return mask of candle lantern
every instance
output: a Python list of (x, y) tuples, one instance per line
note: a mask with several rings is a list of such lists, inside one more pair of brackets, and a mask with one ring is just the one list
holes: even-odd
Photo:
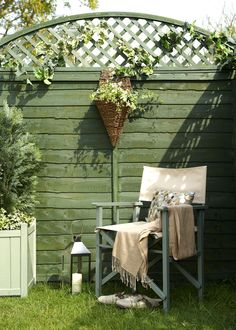
[[(88, 265), (88, 280), (90, 283), (91, 265), (91, 253), (84, 244), (81, 240), (81, 236), (74, 236), (74, 242), (71, 251), (70, 270), (70, 274), (71, 288), (72, 294), (81, 292), (82, 288), (82, 259), (84, 256), (89, 258)], [(77, 267), (76, 272), (73, 272), (73, 268), (75, 261)]]

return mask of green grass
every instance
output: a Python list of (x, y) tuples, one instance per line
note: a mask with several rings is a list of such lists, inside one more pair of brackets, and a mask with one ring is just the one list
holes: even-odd
[[(136, 309), (122, 310), (115, 306), (102, 305), (98, 303), (94, 294), (94, 285), (88, 286), (84, 285), (82, 293), (77, 295), (71, 295), (68, 286), (59, 286), (43, 284), (38, 284), (30, 290), (28, 297), (24, 298), (12, 297), (0, 297), (0, 330), (15, 329), (41, 329), (48, 330), (52, 329), (107, 330), (113, 329), (126, 330), (160, 330), (158, 329), (175, 330), (187, 329), (190, 330), (198, 329), (207, 330), (232, 330), (236, 329), (236, 283), (230, 283), (208, 284), (206, 287), (206, 294), (203, 302), (198, 302), (196, 290), (188, 286), (185, 286), (172, 289), (172, 301), (171, 310), (168, 314), (164, 314), (161, 307), (156, 309)], [(111, 293), (111, 287), (107, 287), (107, 292)]]

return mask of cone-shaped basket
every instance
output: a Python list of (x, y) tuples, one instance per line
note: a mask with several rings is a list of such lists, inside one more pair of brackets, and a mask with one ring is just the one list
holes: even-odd
[[(111, 143), (114, 148), (117, 143), (123, 128), (126, 119), (127, 119), (130, 108), (126, 107), (122, 108), (121, 111), (117, 111), (117, 107), (115, 103), (97, 100), (95, 102), (97, 107), (99, 111), (105, 126)], [(117, 81), (122, 81), (122, 88), (131, 90), (131, 83), (129, 77), (124, 77), (120, 78), (117, 78)], [(111, 78), (111, 72), (107, 70), (102, 72), (99, 81), (99, 85), (105, 82)]]

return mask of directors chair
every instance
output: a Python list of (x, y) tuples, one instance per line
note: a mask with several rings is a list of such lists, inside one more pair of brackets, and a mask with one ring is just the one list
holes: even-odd
[[(172, 168), (160, 168), (144, 166), (139, 197), (139, 201), (133, 203), (125, 202), (103, 202), (93, 203), (96, 207), (96, 296), (99, 297), (102, 293), (102, 286), (114, 277), (118, 273), (113, 269), (107, 274), (108, 267), (105, 267), (104, 255), (109, 250), (113, 250), (116, 237), (123, 228), (128, 228), (134, 229), (141, 225), (144, 226), (148, 218), (140, 219), (140, 209), (144, 202), (150, 202), (153, 204), (154, 196), (158, 196), (157, 201), (163, 201), (155, 206), (158, 213), (160, 227), (156, 232), (148, 231), (147, 274), (145, 278), (145, 285), (153, 290), (163, 302), (163, 309), (167, 312), (170, 307), (170, 263), (174, 264), (179, 272), (198, 290), (199, 299), (203, 298), (204, 286), (203, 238), (204, 226), (204, 212), (206, 208), (205, 202), (206, 190), (206, 182), (207, 166), (202, 166), (176, 169)], [(179, 232), (184, 233), (184, 227), (189, 225), (189, 218), (181, 220), (178, 211), (186, 209), (191, 210), (193, 217), (193, 232), (195, 251), (193, 258), (196, 258), (196, 274), (193, 275), (183, 267), (178, 259), (172, 256), (171, 249), (171, 237), (173, 237), (172, 229), (173, 225), (170, 215), (171, 210), (177, 211), (178, 216), (173, 224), (177, 226), (177, 244), (182, 244), (182, 249), (185, 253), (185, 247), (188, 237), (178, 237)], [(131, 214), (132, 220), (126, 223), (120, 225), (120, 212), (122, 208), (128, 208), (133, 207), (133, 211)], [(110, 225), (103, 226), (103, 211), (110, 208), (113, 210), (113, 220)], [(155, 266), (157, 271), (162, 271), (161, 279), (151, 277), (149, 270)], [(190, 203), (187, 197), (194, 195), (193, 201), (191, 205), (185, 205)], [(157, 268), (156, 263), (162, 261), (162, 267)], [(169, 200), (163, 200), (163, 195), (168, 196)], [(157, 241), (160, 246), (156, 249)], [(173, 199), (175, 202), (173, 206)]]

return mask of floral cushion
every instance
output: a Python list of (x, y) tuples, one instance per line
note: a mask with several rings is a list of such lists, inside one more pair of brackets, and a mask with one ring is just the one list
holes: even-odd
[(153, 198), (150, 205), (147, 219), (146, 219), (148, 222), (156, 220), (160, 217), (160, 213), (158, 209), (159, 207), (166, 206), (184, 204), (192, 204), (192, 202), (194, 198), (194, 192), (173, 192), (162, 190), (154, 193)]

